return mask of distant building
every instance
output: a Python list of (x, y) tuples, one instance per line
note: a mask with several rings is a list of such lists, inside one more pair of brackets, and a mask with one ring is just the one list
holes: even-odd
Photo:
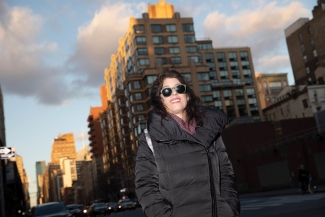
[(75, 146), (74, 135), (71, 133), (67, 133), (69, 134), (62, 134), (64, 135), (59, 134), (57, 138), (54, 139), (52, 147), (51, 159), (51, 163), (54, 164), (59, 165), (60, 163), (60, 158), (67, 157), (72, 159), (76, 159), (77, 158), (76, 154), (76, 150)]
[(45, 171), (46, 167), (46, 162), (44, 161), (37, 161), (36, 164), (36, 171), (37, 189), (37, 204), (42, 204), (44, 200), (43, 199), (43, 193), (42, 189), (43, 183), (43, 175)]
[(318, 78), (320, 77), (316, 77), (315, 71), (316, 71), (318, 67), (325, 67), (325, 25), (324, 21), (325, 17), (325, 0), (318, 0), (317, 4), (312, 11), (313, 17), (310, 21), (309, 18), (300, 18), (295, 22), (287, 28), (285, 29), (285, 33), (287, 45), (289, 53), (291, 64), (296, 85), (302, 85), (319, 83)]
[(258, 91), (258, 95), (260, 99), (261, 104), (261, 108), (263, 109), (271, 105), (276, 102), (276, 96), (281, 92), (284, 87), (288, 86), (288, 84), (287, 73), (270, 73), (264, 74), (260, 73), (256, 73), (255, 75), (257, 84)]
[(283, 89), (278, 95), (276, 99), (276, 103), (264, 109), (263, 111), (266, 120), (271, 120), (276, 121), (280, 120), (297, 118), (314, 117), (317, 112), (325, 110), (325, 85), (312, 85), (310, 86), (302, 85), (300, 86), (289, 86)]
[(29, 185), (29, 179), (26, 172), (23, 164), (23, 160), (22, 156), (16, 154), (15, 157), (15, 159), (18, 171), (22, 186), (22, 189), (24, 193), (25, 199), (25, 201), (29, 201), (29, 189), (28, 191)]
[(77, 180), (77, 176), (76, 163), (75, 159), (70, 159), (67, 157), (63, 157), (65, 158), (60, 158), (60, 166), (62, 173), (63, 184), (63, 188), (72, 187), (72, 183)]

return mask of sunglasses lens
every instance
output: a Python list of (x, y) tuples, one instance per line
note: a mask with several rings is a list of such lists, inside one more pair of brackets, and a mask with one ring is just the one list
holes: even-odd
[(180, 94), (183, 94), (186, 90), (186, 86), (184, 85), (177, 85), (175, 88), (176, 92)]
[(172, 93), (172, 89), (170, 88), (164, 88), (162, 91), (163, 96), (165, 97), (169, 97)]

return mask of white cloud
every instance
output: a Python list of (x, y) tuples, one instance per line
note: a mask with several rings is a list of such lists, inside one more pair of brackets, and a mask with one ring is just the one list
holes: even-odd
[[(256, 6), (249, 10), (239, 11), (236, 15), (228, 16), (218, 11), (213, 12), (207, 15), (203, 25), (204, 25), (204, 34), (212, 39), (215, 47), (240, 46), (247, 46), (251, 47), (253, 57), (256, 71), (274, 71), (284, 69), (291, 69), (289, 59), (284, 57), (288, 55), (287, 53), (285, 41), (284, 30), (299, 18), (308, 16), (309, 12), (300, 2), (291, 2), (290, 4), (278, 6), (276, 2), (271, 2), (267, 4), (262, 0), (252, 2)], [(266, 64), (268, 60), (272, 60), (272, 63)]]
[(81, 85), (98, 86), (104, 83), (104, 69), (110, 66), (111, 55), (116, 53), (119, 43), (119, 39), (125, 35), (130, 19), (130, 14), (139, 14), (139, 12), (134, 10), (143, 10), (144, 5), (142, 4), (135, 6), (131, 4), (117, 4), (113, 5), (105, 5), (97, 12), (95, 14), (92, 20), (79, 28), (75, 53), (70, 57), (67, 63), (70, 70), (81, 75), (85, 79), (80, 79), (76, 84)]

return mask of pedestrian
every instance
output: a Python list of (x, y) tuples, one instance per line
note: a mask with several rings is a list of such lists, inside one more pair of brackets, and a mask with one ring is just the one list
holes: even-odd
[(191, 88), (182, 75), (178, 71), (165, 69), (152, 84), (150, 96), (153, 109), (148, 113), (147, 128), (152, 141), (153, 151), (149, 148), (144, 132), (138, 137), (138, 148), (136, 156), (135, 177), (136, 194), (144, 212), (147, 217), (232, 217), (239, 216), (240, 208), (233, 169), (220, 134), (227, 123), (227, 116), (216, 108), (201, 106), (200, 98), (196, 96)]
[(301, 189), (303, 192), (307, 190), (308, 186), (309, 178), (308, 179), (309, 175), (309, 174), (306, 170), (304, 166), (305, 165), (300, 165), (299, 169), (298, 170), (298, 178), (300, 182)]

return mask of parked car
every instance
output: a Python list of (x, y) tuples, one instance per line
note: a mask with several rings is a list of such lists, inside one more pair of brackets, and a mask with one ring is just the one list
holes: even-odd
[(33, 207), (31, 211), (31, 215), (27, 215), (29, 216), (34, 217), (71, 217), (71, 215), (68, 210), (66, 206), (62, 203), (58, 202), (50, 202), (48, 203), (40, 204), (38, 205)]
[(108, 202), (106, 205), (108, 209), (112, 212), (117, 212), (121, 211), (121, 207), (120, 205), (120, 209), (117, 203), (115, 202)]
[(83, 205), (71, 204), (66, 206), (68, 207), (67, 208), (72, 217), (80, 217), (84, 216), (83, 209)]
[(129, 199), (122, 199), (118, 201), (118, 205), (121, 206), (122, 211), (123, 211), (127, 209), (132, 210), (130, 209), (135, 209), (135, 205), (134, 202)]
[(89, 214), (92, 217), (96, 217), (97, 214), (102, 214), (106, 215), (107, 213), (109, 216), (110, 212), (107, 208), (105, 203), (103, 202), (97, 202), (99, 203), (94, 203), (90, 206), (89, 211), (88, 215)]
[(77, 206), (82, 212), (82, 216), (87, 217), (88, 217), (88, 209), (90, 209), (86, 206), (82, 204), (77, 204)]

